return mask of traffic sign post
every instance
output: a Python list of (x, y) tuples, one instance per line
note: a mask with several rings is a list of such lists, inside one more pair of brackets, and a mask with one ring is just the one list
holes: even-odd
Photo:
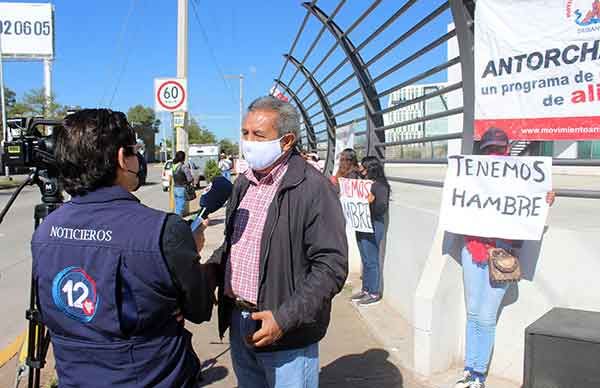
[(182, 78), (158, 78), (154, 80), (155, 100), (155, 111), (162, 111), (173, 112), (180, 111), (184, 112), (187, 111), (187, 80)]

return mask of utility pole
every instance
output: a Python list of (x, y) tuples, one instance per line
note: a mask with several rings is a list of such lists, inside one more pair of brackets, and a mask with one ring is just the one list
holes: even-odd
[[(5, 92), (3, 72), (3, 59), (2, 57), (3, 53), (2, 48), (1, 33), (0, 36), (0, 100), (0, 108), (2, 111), (2, 118), (3, 138), (1, 146), (2, 146), (2, 154), (4, 151), (4, 142), (9, 141), (9, 131), (7, 125), (7, 116), (5, 100)], [(9, 177), (9, 170), (8, 166), (5, 166), (5, 175)]]
[(240, 87), (239, 98), (239, 147), (241, 147), (242, 134), (243, 116), (244, 109), (243, 96), (243, 83), (244, 77), (243, 73), (238, 75), (225, 75), (225, 79), (239, 78), (240, 84), (239, 89)]
[[(189, 0), (178, 0), (177, 29), (177, 77), (187, 79), (188, 71), (188, 37), (189, 33), (188, 22), (188, 12)], [(188, 153), (187, 111), (185, 112), (184, 119), (184, 124), (183, 128), (176, 128), (176, 134), (176, 150), (181, 150)]]

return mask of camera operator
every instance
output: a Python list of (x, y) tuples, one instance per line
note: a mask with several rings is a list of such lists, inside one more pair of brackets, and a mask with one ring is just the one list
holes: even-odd
[(183, 318), (199, 323), (210, 319), (213, 304), (214, 280), (210, 267), (199, 264), (199, 252), (204, 243), (203, 227), (192, 233), (190, 227), (178, 216), (146, 207), (132, 194), (140, 185), (134, 133), (123, 113), (102, 109), (85, 109), (66, 117), (62, 127), (56, 128), (56, 157), (62, 184), (73, 199), (50, 214), (35, 232), (32, 243), (34, 281), (37, 286), (39, 306), (43, 321), (50, 331), (60, 386), (97, 387), (196, 387), (201, 366), (191, 344), (191, 333), (184, 328)]

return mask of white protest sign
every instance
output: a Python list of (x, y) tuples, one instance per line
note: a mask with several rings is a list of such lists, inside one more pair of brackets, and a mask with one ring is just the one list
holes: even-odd
[(362, 232), (373, 233), (373, 229), (368, 198), (371, 191), (372, 181), (368, 180), (338, 178), (340, 193), (340, 199), (346, 220), (347, 226), (357, 232)]
[(600, 0), (478, 0), (475, 15), (475, 123), (475, 139), (479, 138), (490, 127), (501, 127), (512, 139), (541, 140), (581, 140), (600, 139)]
[(336, 174), (339, 167), (340, 156), (342, 151), (345, 149), (354, 147), (354, 124), (348, 124), (348, 125), (341, 127), (336, 128), (335, 139), (335, 153), (333, 175)]
[(155, 106), (155, 111), (165, 111), (169, 112), (182, 111), (187, 111), (187, 80), (183, 78), (158, 78), (154, 80)]
[(54, 54), (54, 38), (53, 5), (49, 4), (21, 3), (0, 3), (0, 50), (4, 58), (45, 58), (52, 59)]
[(452, 233), (492, 238), (499, 238), (523, 240), (541, 240), (549, 207), (546, 201), (546, 193), (552, 190), (552, 174), (551, 169), (552, 159), (548, 157), (516, 157), (461, 155), (448, 156), (448, 168), (444, 185), (439, 224), (443, 229)]

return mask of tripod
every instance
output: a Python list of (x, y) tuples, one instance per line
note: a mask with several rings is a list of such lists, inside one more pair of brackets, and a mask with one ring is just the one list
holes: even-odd
[[(27, 356), (25, 365), (18, 368), (14, 387), (18, 387), (23, 377), (28, 374), (28, 388), (40, 388), (41, 369), (45, 366), (47, 352), (50, 342), (50, 336), (41, 318), (41, 314), (37, 307), (37, 286), (32, 269), (29, 307), (26, 311), (26, 318), (29, 322), (28, 327), (28, 337)], [(63, 203), (62, 193), (56, 177), (47, 170), (36, 168), (13, 194), (0, 214), (0, 224), (24, 187), (28, 185), (37, 185), (40, 190), (42, 203), (36, 205), (34, 209), (34, 229), (36, 229), (46, 217)]]

